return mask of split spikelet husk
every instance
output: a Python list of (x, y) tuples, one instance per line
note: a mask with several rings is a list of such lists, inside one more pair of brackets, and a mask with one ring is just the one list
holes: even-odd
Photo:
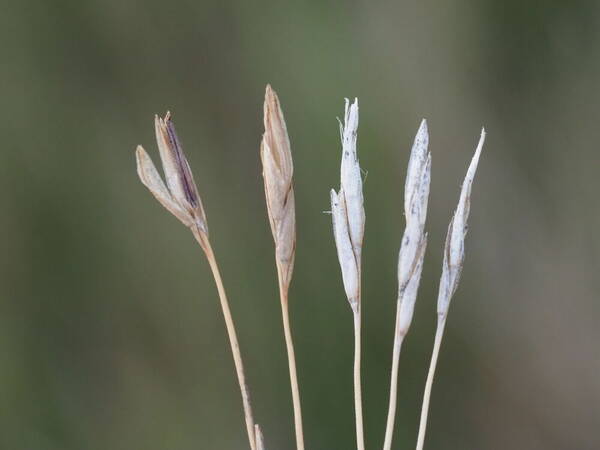
[(185, 225), (198, 231), (208, 237), (208, 228), (202, 203), (187, 160), (175, 131), (170, 112), (163, 119), (155, 115), (155, 125), (156, 137), (166, 182), (166, 186), (162, 180), (154, 164), (142, 146), (138, 146), (136, 152), (138, 174), (142, 182), (165, 208), (179, 219)]
[(261, 156), (266, 199), (269, 219), (276, 249), (276, 259), (282, 285), (287, 290), (291, 281), (294, 264), (296, 243), (296, 233), (294, 192), (292, 180), (293, 174), (293, 165), (287, 128), (277, 95), (270, 85), (267, 85), (264, 104), (264, 122), (265, 130), (261, 144)]

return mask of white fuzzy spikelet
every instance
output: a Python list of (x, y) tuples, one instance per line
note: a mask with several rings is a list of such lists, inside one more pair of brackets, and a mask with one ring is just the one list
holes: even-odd
[(431, 156), (428, 150), (428, 132), (427, 123), (423, 119), (414, 141), (409, 161), (405, 186), (404, 205), (406, 225), (399, 253), (398, 268), (398, 307), (399, 321), (398, 334), (404, 336), (410, 327), (417, 295), (427, 241), (427, 237), (424, 231), (427, 212), (431, 170)]
[(485, 140), (486, 134), (484, 129), (482, 129), (480, 139), (475, 152), (468, 169), (462, 187), (458, 204), (448, 228), (445, 246), (443, 265), (438, 297), (438, 305), (437, 309), (438, 315), (443, 316), (447, 314), (451, 299), (458, 286), (465, 256), (464, 247), (464, 241), (467, 231), (467, 222), (469, 214), (471, 190), (481, 151)]
[(331, 204), (333, 220), (334, 235), (346, 294), (352, 307), (356, 306), (360, 296), (360, 290), (361, 254), (365, 223), (365, 215), (363, 203), (362, 181), (360, 168), (357, 153), (358, 103), (357, 98), (352, 105), (346, 98), (345, 107), (344, 124), (340, 123), (340, 132), (342, 144), (342, 155), (340, 175), (340, 188), (338, 193), (331, 191)]

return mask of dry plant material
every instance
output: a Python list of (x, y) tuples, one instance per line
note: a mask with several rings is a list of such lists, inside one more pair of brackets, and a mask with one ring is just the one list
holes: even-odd
[(483, 128), (477, 147), (466, 174), (461, 190), (458, 205), (450, 222), (446, 238), (442, 271), (439, 288), (437, 307), (437, 325), (432, 355), (424, 393), (416, 450), (423, 449), (432, 386), (450, 302), (458, 286), (465, 256), (464, 243), (467, 230), (467, 223), (470, 207), (471, 189), (486, 134)]
[(199, 194), (189, 165), (175, 131), (170, 112), (163, 118), (155, 117), (156, 138), (166, 181), (166, 187), (152, 161), (142, 146), (137, 146), (136, 155), (138, 174), (142, 182), (163, 206), (191, 230), (198, 243), (204, 251), (212, 271), (218, 291), (227, 331), (231, 347), (238, 380), (240, 387), (247, 430), (251, 450), (265, 449), (262, 445), (262, 432), (260, 436), (262, 446), (258, 446), (249, 392), (245, 379), (245, 374), (236, 331), (222, 280), (213, 250), (209, 240), (207, 221)]
[(396, 318), (390, 385), (390, 392), (388, 414), (383, 450), (391, 450), (396, 411), (398, 372), (399, 361), (402, 344), (411, 324), (419, 285), (427, 241), (427, 236), (424, 230), (426, 218), (430, 183), (431, 165), (431, 156), (428, 150), (428, 135), (427, 122), (423, 120), (416, 135), (412, 148), (407, 171), (404, 196), (404, 210), (406, 225), (400, 247), (398, 263), (398, 292)]
[(142, 182), (146, 186), (162, 205), (180, 220), (185, 225), (200, 232), (208, 237), (208, 229), (202, 204), (188, 163), (183, 152), (168, 112), (164, 119), (155, 116), (155, 125), (156, 139), (168, 189), (158, 173), (152, 161), (142, 146), (138, 146), (136, 152), (138, 174)]
[[(165, 183), (145, 150), (139, 145), (136, 152), (138, 175), (143, 183), (163, 206), (189, 228), (207, 257), (218, 291), (242, 397), (246, 426), (251, 450), (265, 450), (263, 435), (259, 425), (254, 422), (237, 335), (223, 283), (209, 237), (206, 216), (192, 173), (177, 136), (169, 113), (163, 118), (155, 117), (156, 137), (165, 177)], [(264, 131), (260, 150), (268, 215), (275, 245), (275, 255), (293, 404), (297, 450), (304, 450), (304, 443), (300, 397), (289, 314), (288, 295), (293, 272), (296, 246), (296, 230), (292, 158), (286, 125), (278, 97), (271, 87), (267, 85), (264, 104)], [(346, 98), (344, 120), (340, 124), (342, 151), (339, 190), (330, 192), (334, 236), (344, 289), (354, 318), (354, 355), (353, 376), (357, 450), (364, 450), (364, 440), (361, 383), (361, 256), (365, 222), (365, 216), (361, 173), (357, 153), (358, 101), (351, 103)], [(403, 341), (411, 325), (420, 281), (427, 241), (425, 230), (431, 171), (427, 123), (423, 120), (415, 137), (408, 165), (404, 195), (405, 228), (400, 246), (398, 262), (398, 291), (387, 422), (383, 450), (391, 450), (396, 410), (399, 359)], [(485, 138), (484, 129), (463, 183), (458, 204), (448, 228), (438, 296), (437, 314), (438, 318), (433, 350), (424, 393), (416, 450), (423, 450), (432, 386), (450, 302), (458, 286), (465, 256), (464, 248), (472, 185)]]
[(345, 108), (344, 123), (340, 123), (340, 131), (342, 143), (342, 151), (340, 187), (337, 193), (332, 189), (330, 193), (334, 235), (343, 282), (347, 298), (353, 313), (354, 321), (354, 391), (357, 450), (364, 450), (364, 441), (361, 378), (361, 254), (365, 223), (365, 215), (363, 198), (361, 173), (357, 153), (358, 103), (357, 98), (351, 106), (347, 98)]
[(292, 180), (293, 174), (293, 165), (289, 139), (283, 114), (278, 97), (270, 85), (267, 84), (264, 103), (264, 123), (265, 131), (262, 139), (260, 152), (262, 163), (265, 192), (268, 214), (275, 245), (275, 255), (278, 277), (281, 308), (287, 352), (294, 413), (296, 444), (298, 450), (304, 450), (304, 443), (300, 397), (293, 341), (289, 316), (288, 293), (293, 271), (296, 245), (296, 230), (294, 192)]

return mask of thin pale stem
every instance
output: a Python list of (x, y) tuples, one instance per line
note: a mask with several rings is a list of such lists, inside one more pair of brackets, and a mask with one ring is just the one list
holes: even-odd
[(394, 338), (393, 355), (390, 382), (389, 404), (387, 422), (383, 449), (387, 450), (391, 449), (395, 420), (397, 400), (398, 372), (400, 354), (404, 336), (399, 333), (399, 318), (400, 308), (398, 303)]
[(360, 299), (355, 308), (353, 308), (354, 322), (354, 336), (355, 340), (354, 345), (355, 349), (354, 356), (354, 398), (355, 406), (356, 428), (357, 450), (365, 450), (364, 439), (363, 417), (362, 404), (361, 371), (361, 316)]
[(288, 297), (287, 288), (282, 285), (280, 276), (279, 289), (282, 312), (282, 316), (287, 353), (291, 388), (293, 404), (296, 442), (297, 450), (304, 450), (304, 441), (302, 419), (301, 405), (298, 380), (296, 367), (295, 354), (289, 316)]
[(195, 231), (194, 235), (205, 252), (208, 261), (217, 287), (224, 318), (232, 352), (237, 376), (241, 392), (246, 425), (251, 450), (257, 450), (253, 415), (250, 400), (250, 396), (247, 384), (246, 385), (243, 363), (236, 331), (225, 290), (215, 256), (209, 241), (202, 233)]
[(427, 424), (428, 412), (433, 381), (442, 340), (446, 321), (446, 315), (438, 315), (438, 320), (432, 355), (428, 374), (426, 382), (421, 413), (420, 424), (416, 449), (421, 450), (423, 449), (424, 442)]

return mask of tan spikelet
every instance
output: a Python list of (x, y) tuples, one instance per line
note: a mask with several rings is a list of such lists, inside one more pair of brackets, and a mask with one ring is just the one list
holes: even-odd
[(286, 125), (277, 95), (271, 87), (267, 84), (264, 106), (264, 121), (265, 131), (262, 139), (260, 151), (263, 169), (264, 186), (269, 219), (276, 249), (276, 261), (282, 284), (286, 291), (289, 287), (292, 275), (294, 263), (296, 242), (296, 235), (294, 191), (292, 182), (293, 172), (293, 165), (288, 134)]
[(192, 172), (174, 128), (170, 113), (166, 113), (165, 119), (155, 116), (155, 131), (166, 183), (161, 178), (151, 159), (142, 147), (138, 146), (136, 150), (137, 171), (142, 182), (163, 206), (189, 228), (205, 253), (215, 280), (224, 317), (241, 394), (247, 432), (251, 450), (257, 450), (257, 441), (249, 391), (245, 380), (245, 376), (238, 338), (226, 293), (214, 253), (209, 239), (207, 222), (201, 199), (193, 177)]
[(262, 161), (265, 192), (268, 214), (276, 250), (276, 263), (278, 274), (279, 290), (284, 332), (288, 359), (291, 389), (294, 411), (294, 421), (297, 450), (304, 450), (304, 441), (300, 395), (289, 312), (288, 299), (288, 293), (293, 271), (296, 245), (295, 212), (294, 192), (292, 180), (293, 174), (293, 165), (289, 139), (286, 125), (277, 95), (270, 85), (266, 86), (264, 109), (264, 123), (265, 131), (262, 139), (260, 152)]

